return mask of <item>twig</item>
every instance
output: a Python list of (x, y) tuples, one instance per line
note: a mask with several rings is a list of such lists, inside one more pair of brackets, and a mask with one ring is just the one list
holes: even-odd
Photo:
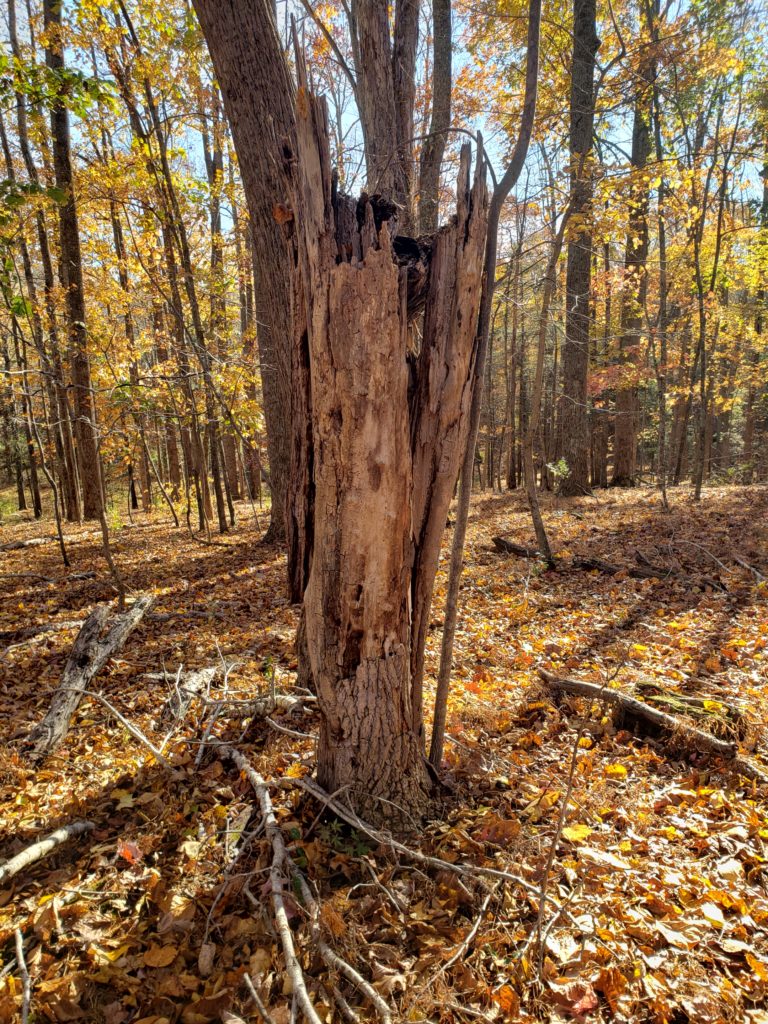
[(268, 787), (265, 781), (238, 750), (222, 743), (217, 748), (223, 756), (228, 757), (246, 777), (256, 793), (268, 837), (272, 845), (273, 855), (270, 872), (271, 892), (275, 921), (283, 950), (287, 971), (295, 997), (310, 1024), (322, 1024), (307, 991), (302, 968), (295, 951), (292, 933), (285, 906), (283, 867), (288, 865), (289, 860), (282, 833), (275, 816)]
[(89, 821), (74, 822), (55, 831), (45, 838), (33, 844), (0, 866), (0, 884), (12, 877), (29, 865), (44, 857), (58, 846), (75, 836), (91, 830), (95, 827), (94, 823)]
[(105, 698), (97, 692), (76, 687), (74, 688), (59, 688), (63, 690), (73, 690), (85, 696), (89, 696), (98, 701), (108, 709), (121, 723), (136, 740), (148, 748), (159, 763), (168, 770), (173, 770), (173, 767), (158, 748), (150, 741), (142, 731), (124, 716)]
[(249, 974), (245, 972), (243, 979), (251, 997), (259, 1013), (266, 1024), (276, 1024), (260, 997)]
[(499, 882), (488, 891), (477, 915), (470, 929), (451, 956), (424, 984), (417, 992), (413, 999), (418, 1000), (432, 985), (456, 963), (464, 957), (476, 937), (491, 900), (503, 883)]
[[(337, 816), (382, 845), (390, 847), (413, 861), (439, 870), (448, 871), (463, 877), (474, 877), (482, 875), (513, 883), (533, 895), (540, 895), (540, 889), (519, 876), (510, 872), (480, 865), (453, 863), (434, 856), (427, 855), (408, 847), (362, 820), (357, 814), (339, 804), (314, 781), (306, 778), (298, 778), (293, 781), (315, 798), (326, 804)], [(552, 896), (546, 896), (546, 901), (558, 910), (562, 909), (560, 904)], [(577, 922), (569, 914), (569, 919), (576, 928), (581, 929)]]
[(301, 739), (310, 739), (316, 742), (317, 738), (317, 734), (304, 733), (281, 725), (273, 720), (269, 716), (264, 719), (268, 725), (276, 731), (287, 735), (293, 737)]
[(22, 981), (23, 992), (22, 999), (21, 1020), (22, 1024), (27, 1024), (29, 1017), (31, 998), (31, 981), (29, 971), (24, 957), (23, 938), (20, 928), (16, 928), (15, 933), (15, 938), (16, 956)]
[(738, 564), (752, 573), (758, 581), (764, 581), (766, 577), (762, 573), (749, 563), (747, 561), (736, 555), (732, 555), (733, 560)]
[(319, 907), (311, 892), (304, 876), (297, 868), (290, 855), (286, 853), (287, 860), (299, 885), (303, 899), (309, 911), (309, 922), (313, 940), (320, 954), (327, 966), (338, 971), (360, 990), (374, 1006), (383, 1024), (391, 1024), (392, 1019), (388, 1005), (370, 983), (353, 967), (331, 949), (322, 937), (319, 921)]
[(555, 855), (562, 833), (573, 787), (576, 766), (578, 758), (579, 744), (584, 732), (583, 726), (578, 730), (573, 747), (567, 784), (554, 834), (552, 839), (548, 856), (541, 881), (539, 906), (535, 931), (536, 939), (539, 947), (538, 954), (538, 972), (541, 977), (544, 948), (542, 938), (542, 928), (545, 909), (546, 892)]

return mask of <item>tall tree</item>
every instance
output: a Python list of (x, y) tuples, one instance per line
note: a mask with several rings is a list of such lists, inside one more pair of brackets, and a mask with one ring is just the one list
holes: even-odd
[(650, 116), (651, 112), (651, 88), (654, 76), (648, 41), (646, 41), (644, 54), (636, 77), (631, 155), (629, 214), (625, 251), (621, 317), (620, 358), (623, 374), (617, 390), (616, 407), (613, 486), (634, 486), (636, 479), (637, 417), (637, 386), (635, 382), (644, 322), (647, 287), (646, 265), (649, 243), (648, 221), (650, 176), (645, 172), (651, 149)]
[(589, 363), (591, 263), (592, 259), (591, 203), (592, 195), (592, 172), (590, 157), (592, 151), (595, 107), (594, 70), (599, 41), (596, 30), (596, 0), (573, 0), (573, 42), (569, 132), (572, 234), (567, 247), (566, 308), (565, 337), (562, 362), (563, 388), (559, 409), (559, 449), (569, 469), (561, 484), (563, 495), (578, 495), (589, 492), (589, 450), (587, 396), (587, 380)]
[(43, 5), (46, 40), (46, 63), (57, 85), (50, 107), (51, 135), (56, 183), (63, 196), (59, 210), (60, 244), (60, 282), (66, 298), (69, 339), (69, 358), (74, 396), (75, 430), (78, 463), (83, 499), (83, 514), (86, 519), (100, 518), (103, 511), (103, 496), (97, 435), (96, 410), (92, 387), (78, 217), (71, 156), (69, 114), (65, 101), (65, 79), (64, 44), (62, 35), (61, 0), (44, 0)]
[[(283, 231), (275, 216), (275, 207), (289, 195), (284, 152), (291, 152), (294, 134), (293, 85), (283, 60), (275, 61), (275, 50), (280, 48), (272, 5), (261, 0), (215, 2), (196, 0), (194, 5), (209, 46), (236, 148), (248, 204), (253, 242), (257, 334), (266, 426), (272, 508), (268, 538), (277, 541), (286, 537), (286, 508), (291, 455), (291, 262)], [(289, 513), (288, 534), (294, 538), (297, 528)]]

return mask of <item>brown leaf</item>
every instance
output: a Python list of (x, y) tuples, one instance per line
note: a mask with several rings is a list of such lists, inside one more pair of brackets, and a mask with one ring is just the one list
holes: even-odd
[(157, 968), (165, 967), (171, 964), (177, 955), (178, 950), (175, 946), (171, 945), (162, 946), (152, 945), (148, 951), (144, 954), (143, 961), (146, 966)]

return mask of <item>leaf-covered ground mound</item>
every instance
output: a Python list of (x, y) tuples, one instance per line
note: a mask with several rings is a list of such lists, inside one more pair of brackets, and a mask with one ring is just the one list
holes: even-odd
[[(554, 696), (540, 680), (537, 669), (621, 689), (714, 734), (735, 740), (745, 758), (768, 771), (764, 724), (768, 713), (768, 491), (725, 487), (696, 505), (687, 490), (674, 491), (669, 515), (652, 491), (602, 493), (595, 498), (543, 503), (561, 569), (493, 550), (494, 535), (532, 546), (528, 513), (521, 494), (477, 498), (473, 504), (443, 779), (432, 822), (400, 840), (409, 848), (464, 868), (425, 864), (341, 821), (308, 796), (300, 781), (312, 774), (316, 714), (308, 701), (251, 721), (230, 702), (260, 694), (296, 694), (293, 638), (298, 612), (286, 602), (282, 554), (258, 543), (259, 530), (245, 505), (240, 526), (223, 544), (205, 547), (155, 516), (140, 516), (114, 534), (115, 555), (132, 592), (155, 592), (157, 604), (92, 686), (166, 754), (169, 771), (99, 701), (84, 698), (65, 744), (34, 770), (24, 758), (24, 738), (46, 710), (78, 629), (93, 606), (115, 596), (92, 526), (69, 528), (72, 568), (62, 568), (56, 544), (8, 546), (52, 533), (50, 522), (3, 524), (0, 572), (0, 864), (62, 825), (87, 818), (96, 826), (0, 885), (0, 1021), (19, 1020), (25, 993), (15, 937), (20, 933), (30, 985), (30, 1020), (162, 1024), (260, 1019), (244, 977), (247, 973), (274, 1024), (291, 1022), (293, 998), (273, 920), (269, 875), (272, 853), (252, 787), (234, 765), (216, 756), (215, 740), (228, 740), (267, 779), (283, 833), (319, 904), (322, 939), (372, 984), (400, 1021), (507, 1021), (768, 1022), (767, 787), (670, 735), (615, 717), (604, 702)], [(321, 958), (300, 892), (288, 883), (287, 913), (311, 997), (321, 1020), (377, 1019), (370, 1002)], [(170, 736), (159, 716), (179, 668), (218, 668), (208, 691)], [(445, 578), (440, 574), (427, 670), (436, 673)], [(599, 558), (619, 568), (615, 574), (575, 568), (574, 558)], [(630, 573), (644, 559), (674, 572), (640, 580)]]

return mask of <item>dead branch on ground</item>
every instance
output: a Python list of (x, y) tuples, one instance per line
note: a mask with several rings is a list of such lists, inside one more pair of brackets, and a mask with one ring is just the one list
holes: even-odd
[(18, 854), (0, 866), (0, 884), (2, 884), (25, 868), (45, 857), (60, 845), (73, 837), (92, 830), (95, 826), (93, 822), (87, 821), (78, 821), (65, 826), (55, 831), (49, 835), (26, 848)]
[(154, 595), (143, 595), (137, 599), (128, 611), (114, 616), (105, 633), (105, 629), (110, 619), (110, 604), (98, 605), (85, 621), (76, 639), (49, 709), (42, 721), (31, 730), (26, 743), (31, 761), (37, 763), (59, 746), (66, 736), (73, 716), (88, 685), (111, 657), (121, 650), (128, 637), (154, 602)]

